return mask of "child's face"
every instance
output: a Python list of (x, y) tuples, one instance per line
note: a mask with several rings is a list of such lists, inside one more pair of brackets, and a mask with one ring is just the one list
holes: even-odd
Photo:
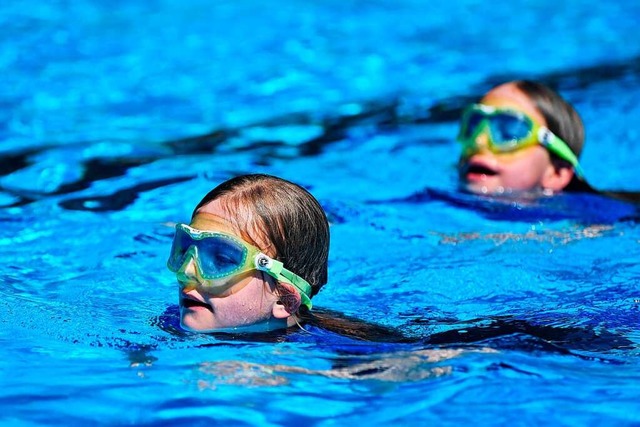
[[(484, 132), (477, 135), (475, 150), (462, 153), (459, 163), (460, 181), (470, 191), (478, 193), (501, 193), (507, 190), (530, 190), (538, 188), (544, 188), (549, 175), (555, 172), (549, 153), (546, 149), (539, 145), (529, 146), (515, 151), (504, 153), (495, 153), (489, 150), (487, 136)], [(485, 105), (499, 107), (506, 107), (518, 110), (528, 115), (535, 121), (541, 125), (546, 126), (546, 121), (530, 99), (513, 84), (509, 83), (497, 87), (488, 92), (480, 102)]]
[[(177, 275), (180, 286), (179, 295), (181, 324), (184, 328), (192, 331), (207, 332), (230, 330), (247, 331), (262, 331), (287, 327), (286, 317), (282, 310), (282, 305), (277, 303), (279, 299), (275, 292), (275, 281), (266, 273), (256, 270), (229, 279), (231, 285), (221, 293), (213, 293), (198, 284), (202, 279), (197, 272), (193, 259), (189, 259), (185, 272)], [(219, 201), (215, 200), (199, 210), (190, 224), (195, 229), (207, 231), (217, 231), (233, 235), (242, 239), (240, 232), (229, 219)], [(259, 247), (269, 246), (257, 241)]]

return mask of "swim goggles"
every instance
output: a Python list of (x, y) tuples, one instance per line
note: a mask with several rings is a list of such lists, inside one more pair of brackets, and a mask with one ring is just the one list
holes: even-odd
[(538, 124), (527, 115), (520, 111), (512, 109), (489, 106), (482, 104), (472, 104), (465, 109), (462, 115), (460, 132), (458, 138), (466, 150), (475, 150), (477, 137), (484, 132), (489, 136), (489, 150), (495, 153), (501, 153), (514, 151), (526, 147), (539, 144), (560, 158), (571, 164), (579, 177), (585, 176), (576, 156), (565, 142), (554, 134), (547, 128)]
[(175, 235), (167, 265), (170, 271), (175, 273), (182, 272), (186, 269), (189, 260), (192, 259), (201, 278), (207, 281), (200, 286), (206, 289), (221, 289), (228, 286), (228, 278), (253, 270), (257, 270), (265, 272), (279, 281), (287, 283), (295, 287), (300, 292), (302, 304), (311, 310), (312, 304), (309, 296), (312, 289), (308, 282), (294, 273), (284, 268), (283, 263), (264, 254), (257, 248), (231, 235), (219, 232), (197, 230), (185, 224), (177, 224)]

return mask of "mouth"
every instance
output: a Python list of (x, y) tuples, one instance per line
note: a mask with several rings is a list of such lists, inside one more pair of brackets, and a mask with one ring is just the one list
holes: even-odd
[(213, 312), (212, 306), (204, 302), (197, 300), (194, 299), (187, 296), (182, 296), (180, 302), (181, 307), (183, 307), (189, 309), (207, 309), (212, 312)]
[(462, 166), (461, 171), (461, 176), (468, 178), (476, 176), (494, 176), (498, 174), (498, 171), (481, 162), (470, 161)]

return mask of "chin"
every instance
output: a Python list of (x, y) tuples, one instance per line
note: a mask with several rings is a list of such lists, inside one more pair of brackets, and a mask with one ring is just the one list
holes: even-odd
[(180, 324), (181, 328), (187, 331), (194, 332), (207, 332), (214, 331), (216, 328), (208, 322), (203, 321), (203, 319), (199, 319), (195, 318), (191, 313), (181, 315)]
[(462, 181), (460, 184), (460, 188), (464, 191), (476, 194), (495, 194), (497, 191), (491, 186), (486, 185), (486, 183), (476, 182)]
[(200, 332), (200, 329), (189, 323), (191, 322), (185, 322), (184, 319), (181, 319), (180, 324), (181, 328), (187, 331), (192, 332)]

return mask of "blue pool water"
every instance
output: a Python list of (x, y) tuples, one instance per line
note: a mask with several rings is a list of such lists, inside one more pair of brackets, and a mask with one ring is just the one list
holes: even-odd
[[(89, 424), (194, 425), (468, 425), (637, 425), (640, 421), (640, 265), (640, 214), (635, 206), (593, 196), (563, 196), (550, 200), (489, 200), (457, 192), (454, 167), (459, 148), (454, 140), (460, 107), (496, 83), (513, 78), (534, 78), (554, 86), (577, 107), (587, 126), (587, 141), (583, 159), (589, 181), (598, 188), (640, 190), (637, 167), (640, 156), (640, 42), (637, 30), (639, 2), (513, 1), (502, 4), (467, 0), (437, 4), (414, 0), (283, 2), (277, 6), (256, 1), (25, 1), (4, 1), (0, 7), (0, 285), (0, 420), (3, 425), (85, 425)], [(264, 337), (188, 335), (176, 330), (177, 289), (165, 263), (173, 232), (167, 223), (187, 220), (195, 203), (214, 186), (233, 175), (252, 172), (273, 173), (306, 186), (323, 204), (331, 220), (330, 282), (314, 300), (316, 307), (402, 330), (411, 342), (361, 342), (317, 327)]]

